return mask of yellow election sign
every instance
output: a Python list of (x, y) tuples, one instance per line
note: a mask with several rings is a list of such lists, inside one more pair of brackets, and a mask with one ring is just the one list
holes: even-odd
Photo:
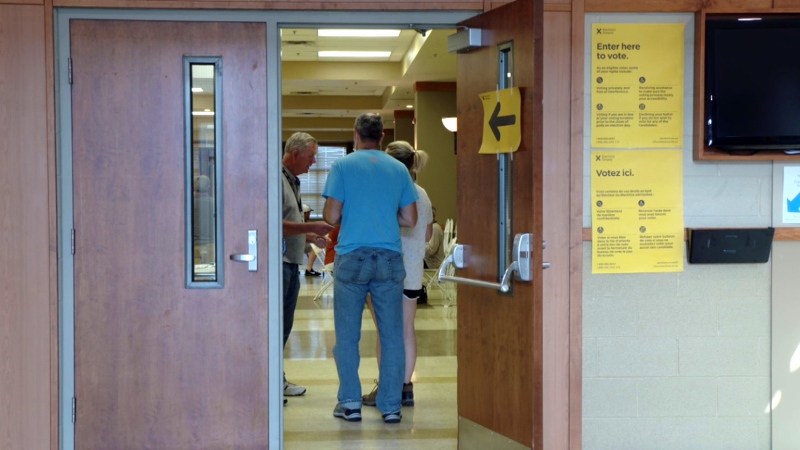
[(615, 24), (593, 23), (592, 28), (591, 67), (591, 144), (593, 148), (679, 148), (683, 147), (684, 57), (684, 23)]
[(591, 152), (592, 251), (592, 274), (664, 272), (682, 272), (684, 259), (683, 191), (682, 150), (608, 150)]
[(520, 118), (521, 110), (521, 100), (519, 88), (506, 89), (488, 92), (480, 95), (483, 104), (484, 116), (483, 138), (479, 153), (484, 154), (511, 153), (517, 151), (521, 141)]

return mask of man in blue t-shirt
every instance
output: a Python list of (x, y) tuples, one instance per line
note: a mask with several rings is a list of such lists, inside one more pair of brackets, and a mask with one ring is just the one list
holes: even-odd
[(382, 119), (376, 114), (361, 114), (356, 118), (354, 130), (354, 152), (334, 162), (329, 173), (323, 195), (326, 199), (323, 213), (326, 221), (332, 225), (341, 224), (334, 265), (336, 280), (334, 284), (334, 319), (336, 343), (333, 351), (340, 383), (334, 416), (349, 421), (361, 421), (362, 392), (358, 370), (360, 361), (359, 344), (366, 295), (370, 293), (381, 346), (380, 372), (376, 404), (386, 423), (400, 423), (401, 396), (405, 367), (402, 300), (405, 271), (403, 264), (400, 226), (414, 227), (417, 220), (416, 201), (418, 197), (413, 181), (404, 165), (379, 149), (384, 135)]

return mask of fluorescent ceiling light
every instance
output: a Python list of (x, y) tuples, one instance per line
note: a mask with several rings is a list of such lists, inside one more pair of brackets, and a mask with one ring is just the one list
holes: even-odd
[(192, 87), (191, 90), (191, 92), (196, 93), (203, 92), (203, 89), (199, 87)]
[(748, 18), (739, 18), (738, 21), (759, 21), (763, 19), (756, 17), (750, 17)]
[(331, 58), (389, 58), (392, 52), (386, 51), (319, 51), (318, 56), (322, 58), (328, 57)]
[(400, 30), (374, 29), (318, 29), (318, 36), (337, 37), (396, 37), (400, 35)]
[(192, 111), (192, 115), (195, 116), (213, 116), (216, 114), (212, 111)]

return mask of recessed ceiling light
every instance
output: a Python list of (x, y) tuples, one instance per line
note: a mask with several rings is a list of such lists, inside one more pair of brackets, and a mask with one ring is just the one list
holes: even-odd
[(318, 56), (322, 58), (328, 57), (331, 58), (389, 58), (392, 52), (384, 51), (319, 51)]
[(400, 35), (400, 30), (363, 29), (320, 29), (318, 32), (318, 36), (336, 37), (396, 37)]

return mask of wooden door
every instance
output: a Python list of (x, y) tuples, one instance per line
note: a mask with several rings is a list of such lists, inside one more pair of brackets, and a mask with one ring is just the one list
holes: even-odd
[(478, 154), (482, 139), (484, 116), (480, 94), (496, 90), (499, 83), (499, 45), (511, 42), (513, 46), (512, 86), (520, 88), (522, 96), (521, 121), (521, 145), (510, 162), (511, 198), (511, 237), (518, 233), (533, 233), (533, 282), (514, 282), (510, 295), (491, 289), (464, 284), (458, 284), (458, 382), (459, 448), (542, 448), (542, 115), (542, 0), (518, 0), (459, 24), (471, 28), (482, 29), (482, 48), (458, 55), (457, 99), (458, 117), (458, 242), (467, 246), (465, 269), (458, 271), (458, 276), (495, 283), (499, 282), (498, 255), (499, 240), (498, 183), (499, 171), (497, 155)]
[[(177, 449), (268, 448), (268, 356), (267, 303), (268, 275), (266, 237), (267, 213), (267, 156), (266, 29), (264, 24), (77, 20), (70, 23), (72, 74), (75, 260), (75, 386), (76, 398), (75, 449)], [(224, 234), (216, 249), (224, 253), (218, 261), (225, 281), (219, 288), (193, 289), (186, 286), (187, 253), (184, 94), (184, 56), (219, 57), (222, 98), (214, 112), (221, 115), (221, 182), (223, 196), (217, 211)], [(229, 253), (248, 254), (248, 230), (258, 231), (260, 260), (257, 272), (248, 271), (248, 264), (229, 260)]]

